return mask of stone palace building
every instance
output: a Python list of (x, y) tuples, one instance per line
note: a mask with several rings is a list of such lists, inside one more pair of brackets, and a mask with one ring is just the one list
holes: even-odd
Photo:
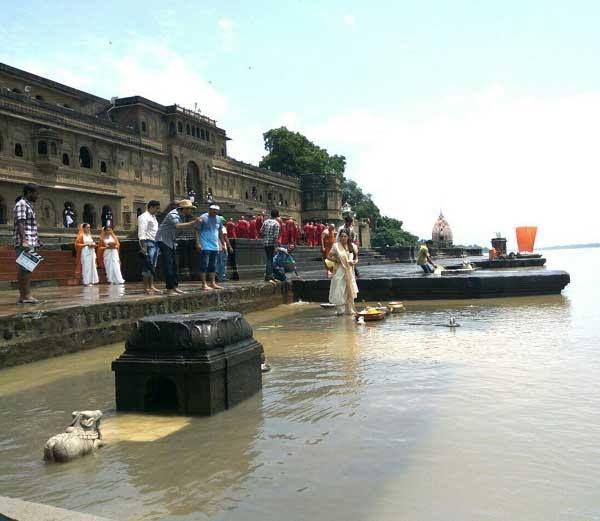
[(189, 190), (193, 190), (202, 210), (210, 199), (221, 204), (227, 215), (235, 216), (278, 208), (282, 215), (288, 215), (298, 220), (339, 220), (341, 204), (340, 182), (336, 177), (316, 174), (298, 178), (256, 167), (230, 158), (227, 152), (228, 135), (214, 120), (200, 113), (175, 105), (165, 106), (140, 96), (106, 99), (0, 63), (0, 225), (6, 230), (12, 220), (11, 209), (25, 182), (33, 182), (41, 187), (37, 210), (40, 226), (48, 230), (61, 228), (65, 203), (70, 203), (76, 211), (77, 222), (87, 221), (95, 228), (100, 227), (100, 214), (103, 207), (110, 207), (118, 230), (135, 229), (136, 217), (150, 199), (158, 199), (164, 209), (172, 200), (186, 198)]

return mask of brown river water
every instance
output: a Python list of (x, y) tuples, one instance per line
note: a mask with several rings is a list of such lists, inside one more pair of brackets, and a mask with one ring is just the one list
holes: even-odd
[[(110, 361), (122, 351), (121, 344), (0, 371), (0, 494), (123, 520), (453, 520), (600, 520), (600, 249), (548, 251), (549, 267), (567, 269), (573, 280), (561, 296), (482, 300), (406, 302), (407, 311), (377, 324), (357, 325), (349, 318), (334, 317), (316, 305), (299, 303), (247, 315), (274, 369), (263, 377), (263, 392), (229, 411), (207, 419), (116, 414)], [(45, 465), (41, 459), (44, 440), (65, 428), (73, 409), (105, 410), (104, 436), (109, 444), (94, 455), (68, 464)], [(462, 326), (454, 330), (435, 325), (445, 323), (451, 313)]]

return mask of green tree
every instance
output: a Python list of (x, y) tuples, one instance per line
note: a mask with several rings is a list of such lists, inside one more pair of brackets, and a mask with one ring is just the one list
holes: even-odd
[(276, 128), (263, 133), (265, 148), (268, 154), (261, 159), (259, 166), (271, 170), (299, 177), (307, 173), (335, 174), (343, 177), (346, 160), (344, 156), (336, 155), (330, 156), (326, 150), (317, 146), (300, 133), (291, 131), (284, 127)]
[(382, 215), (371, 194), (364, 193), (356, 182), (344, 177), (346, 158), (341, 155), (330, 155), (327, 150), (320, 147), (298, 132), (293, 132), (284, 127), (276, 128), (263, 133), (266, 154), (259, 163), (261, 167), (299, 177), (309, 173), (336, 175), (342, 180), (342, 202), (347, 203), (351, 206), (357, 218), (370, 220), (373, 232), (372, 237), (372, 245), (377, 246), (402, 246), (416, 244), (418, 238), (402, 229), (402, 221)]

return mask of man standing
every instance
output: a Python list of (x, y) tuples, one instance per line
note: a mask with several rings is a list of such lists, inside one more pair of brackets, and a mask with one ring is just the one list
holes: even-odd
[(427, 243), (421, 245), (420, 249), (418, 254), (417, 263), (422, 269), (425, 274), (432, 274), (437, 266), (432, 259), (427, 245), (431, 245), (432, 243), (428, 241)]
[(266, 220), (263, 224), (261, 230), (261, 235), (263, 238), (263, 244), (266, 258), (265, 281), (270, 282), (274, 280), (273, 275), (273, 260), (275, 247), (277, 243), (280, 230), (280, 226), (277, 220), (279, 216), (279, 212), (276, 208), (271, 211), (271, 218)]
[[(23, 197), (19, 198), (16, 203), (13, 210), (14, 224), (14, 243), (17, 257), (24, 251), (34, 252), (35, 248), (39, 247), (37, 219), (33, 205), (37, 199), (38, 195), (38, 189), (36, 185), (30, 184), (26, 184), (23, 190)], [(40, 304), (40, 301), (31, 296), (31, 272), (26, 270), (17, 264), (17, 275), (19, 290), (19, 297), (18, 304)]]
[[(209, 212), (201, 215), (195, 224), (196, 246), (196, 251), (200, 252), (199, 265), (199, 269), (201, 277), (202, 289), (207, 290), (221, 289), (223, 288), (215, 283), (217, 258), (221, 249), (221, 244), (225, 242), (223, 235), (223, 225), (221, 219), (217, 214), (220, 209), (218, 205), (214, 204), (209, 207)], [(209, 281), (207, 284), (207, 275), (208, 274)]]
[(227, 280), (227, 270), (229, 255), (233, 255), (233, 248), (228, 236), (228, 232), (224, 217), (220, 216), (221, 224), (221, 230), (223, 239), (220, 244), (220, 250), (217, 259), (216, 274), (218, 282), (223, 282)]
[(194, 227), (198, 219), (188, 222), (181, 222), (183, 217), (190, 217), (196, 207), (188, 200), (183, 200), (178, 203), (177, 207), (168, 213), (158, 228), (156, 239), (162, 261), (166, 283), (167, 294), (172, 295), (185, 293), (178, 288), (179, 282), (176, 254), (176, 238), (179, 230), (190, 229)]
[(142, 275), (144, 283), (144, 290), (146, 294), (162, 293), (159, 289), (154, 286), (154, 279), (158, 256), (158, 247), (156, 243), (156, 236), (158, 229), (158, 222), (156, 216), (160, 209), (160, 201), (152, 200), (147, 203), (147, 211), (138, 217), (138, 237), (142, 254), (143, 254), (145, 262), (142, 271)]

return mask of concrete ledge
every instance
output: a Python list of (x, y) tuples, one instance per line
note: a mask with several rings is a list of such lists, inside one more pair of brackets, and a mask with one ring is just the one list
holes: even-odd
[(162, 296), (133, 298), (128, 300), (102, 301), (75, 306), (60, 307), (50, 310), (37, 310), (0, 317), (0, 368), (21, 364), (105, 345), (125, 340), (130, 333), (136, 321), (147, 316), (177, 313), (190, 313), (202, 310), (222, 310), (243, 312), (272, 307), (292, 300), (289, 284), (272, 284), (260, 282), (213, 292), (197, 291), (178, 296)]
[(6, 519), (10, 521), (111, 521), (106, 518), (99, 517), (35, 503), (7, 497), (0, 496), (0, 520)]
[[(409, 276), (361, 278), (357, 281), (359, 289), (358, 300), (374, 301), (401, 300), (458, 299), (506, 297), (551, 294), (559, 294), (570, 281), (570, 275), (563, 271), (554, 271), (541, 270), (535, 271), (492, 273), (475, 272), (475, 274), (445, 277), (426, 276), (419, 274)], [(310, 280), (293, 280), (294, 298), (307, 301), (320, 302), (327, 302), (330, 284), (330, 280), (318, 279)]]

